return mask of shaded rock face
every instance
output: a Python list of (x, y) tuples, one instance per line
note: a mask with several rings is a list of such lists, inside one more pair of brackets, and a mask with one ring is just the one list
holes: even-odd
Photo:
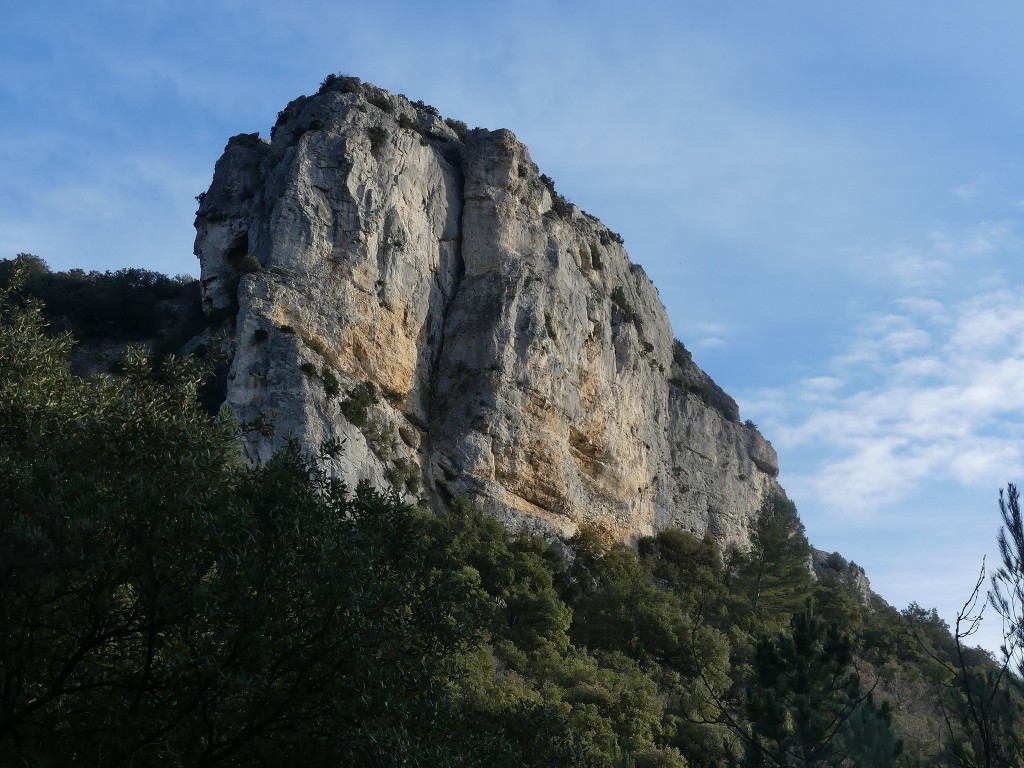
[(766, 491), (777, 488), (777, 454), (752, 425), (740, 424), (737, 405), (700, 370), (674, 336), (656, 289), (640, 267), (630, 262), (618, 235), (559, 196), (511, 132), (455, 131), (426, 106), (345, 77), (313, 97), (300, 97), (282, 112), (269, 142), (251, 134), (231, 138), (198, 211), (196, 250), (201, 262), (204, 307), (210, 312), (236, 313), (227, 398), (242, 420), (272, 416), (273, 436), (250, 435), (246, 448), (251, 461), (263, 461), (290, 436), (313, 449), (328, 439), (345, 441), (331, 471), (350, 484), (365, 481), (439, 503), (466, 495), (510, 526), (568, 536), (584, 525), (613, 540), (630, 540), (673, 525), (729, 542), (746, 544), (748, 520)]

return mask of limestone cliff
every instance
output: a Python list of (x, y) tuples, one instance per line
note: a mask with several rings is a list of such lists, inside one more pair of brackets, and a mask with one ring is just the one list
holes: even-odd
[(285, 107), (268, 142), (253, 134), (231, 138), (197, 214), (197, 245), (206, 311), (236, 313), (227, 397), (244, 420), (260, 413), (274, 416), (274, 437), (251, 436), (246, 447), (252, 461), (263, 460), (290, 435), (313, 447), (331, 438), (346, 441), (332, 471), (350, 483), (362, 480), (443, 502), (466, 494), (510, 525), (569, 535), (583, 524), (625, 541), (671, 525), (744, 543), (748, 518), (766, 490), (776, 487), (777, 455), (752, 425), (740, 423), (737, 405), (698, 368), (673, 334), (657, 290), (640, 267), (631, 263), (617, 234), (558, 195), (513, 134), (445, 123), (433, 108), (349, 78), (339, 78)]

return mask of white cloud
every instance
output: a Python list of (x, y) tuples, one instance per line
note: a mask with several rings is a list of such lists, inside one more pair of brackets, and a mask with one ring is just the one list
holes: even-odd
[(699, 339), (695, 342), (694, 347), (700, 349), (705, 349), (720, 348), (726, 346), (727, 342), (720, 337), (710, 336)]
[(908, 298), (896, 303), (897, 312), (870, 318), (845, 352), (833, 359), (830, 376), (813, 377), (778, 390), (759, 393), (751, 409), (768, 428), (781, 452), (809, 451), (816, 457), (796, 476), (787, 480), (793, 494), (852, 519), (874, 519), (885, 510), (917, 493), (928, 483), (950, 481), (966, 488), (993, 488), (1024, 471), (1024, 285), (946, 303), (934, 299)]
[(1016, 221), (1008, 219), (982, 221), (970, 226), (952, 230), (942, 229), (932, 230), (916, 242), (887, 249), (849, 254), (849, 266), (856, 280), (874, 284), (890, 294), (894, 302), (906, 302), (920, 310), (936, 308), (928, 303), (930, 298), (925, 292), (941, 289), (964, 290), (966, 280), (979, 287), (984, 280), (990, 288), (998, 285), (1002, 277), (997, 265), (1000, 259), (1015, 258), (1020, 246)]
[(989, 181), (983, 177), (972, 182), (955, 187), (952, 191), (954, 195), (964, 202), (968, 202), (976, 198)]
[(903, 249), (890, 253), (886, 258), (886, 271), (901, 284), (919, 286), (928, 284), (943, 276), (948, 272), (950, 266), (947, 261), (909, 249)]
[(701, 322), (696, 324), (695, 329), (699, 336), (693, 345), (695, 349), (712, 349), (721, 348), (727, 346), (727, 337), (729, 334), (729, 327), (721, 323)]
[(952, 234), (938, 230), (929, 234), (929, 239), (935, 252), (962, 260), (991, 253), (1012, 244), (1014, 237), (1014, 223), (1010, 221), (983, 221), (960, 233)]

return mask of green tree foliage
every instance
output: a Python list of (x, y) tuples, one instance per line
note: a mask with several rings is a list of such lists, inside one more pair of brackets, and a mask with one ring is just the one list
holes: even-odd
[[(853, 639), (808, 612), (802, 612), (793, 618), (790, 631), (762, 637), (757, 646), (754, 662), (754, 678), (747, 695), (747, 710), (751, 732), (747, 744), (745, 764), (749, 766), (841, 766), (856, 751), (858, 764), (891, 765), (901, 748), (893, 735), (887, 707), (877, 709), (861, 697), (859, 676), (853, 669)], [(865, 710), (851, 722), (851, 716), (860, 708)], [(881, 751), (885, 759), (881, 760), (876, 753)]]
[(689, 532), (678, 529), (668, 529), (659, 532), (654, 537), (643, 539), (638, 543), (638, 551), (646, 567), (657, 581), (663, 584), (682, 598), (684, 610), (689, 614), (710, 619), (720, 615), (725, 600), (725, 584), (722, 555), (715, 540), (709, 535), (699, 539)]
[(437, 719), (446, 716), (452, 659), (478, 635), (484, 603), (475, 575), (443, 556), (433, 519), (364, 488), (352, 496), (293, 447), (253, 472), (239, 465), (233, 419), (210, 423), (195, 403), (201, 373), (173, 360), (156, 373), (142, 355), (129, 355), (121, 378), (81, 381), (67, 373), (68, 337), (46, 337), (38, 307), (0, 307), (0, 545), (0, 763), (113, 765), (130, 762), (152, 765), (261, 764), (348, 765), (443, 764), (454, 746)]
[(999, 493), (999, 506), (1002, 523), (997, 540), (1000, 552), (1000, 566), (992, 577), (989, 601), (1004, 621), (1006, 642), (1004, 648), (1006, 666), (1013, 666), (1020, 677), (1024, 678), (1024, 516), (1021, 511), (1019, 492), (1015, 485), (1010, 483), (1006, 490)]
[(744, 556), (737, 558), (734, 567), (737, 575), (734, 590), (740, 597), (737, 607), (738, 618), (746, 617), (746, 625), (751, 633), (784, 626), (810, 596), (813, 584), (810, 569), (810, 548), (794, 503), (779, 494), (769, 494), (759, 508), (750, 532), (751, 548)]
[(843, 727), (842, 739), (849, 763), (856, 768), (892, 768), (903, 753), (903, 741), (897, 737), (892, 721), (892, 711), (888, 701), (876, 706), (870, 695), (863, 703), (852, 712)]
[(136, 341), (153, 338), (178, 320), (180, 315), (188, 315), (194, 327), (201, 314), (198, 282), (186, 276), (171, 278), (148, 270), (133, 268), (102, 272), (73, 269), (66, 272), (53, 272), (40, 257), (20, 253), (16, 260), (0, 260), (0, 286), (8, 284), (17, 264), (22, 274), (21, 294), (33, 296), (43, 302), (42, 308), (52, 327), (59, 331), (71, 331), (79, 341), (101, 340)]
[(519, 647), (532, 652), (545, 644), (563, 652), (569, 644), (568, 633), (572, 612), (561, 600), (555, 588), (555, 575), (562, 566), (562, 557), (543, 539), (523, 535), (511, 537), (499, 521), (475, 508), (461, 498), (441, 520), (443, 534), (448, 537), (451, 554), (475, 570), (485, 591), (490, 595), (494, 608), (490, 628), (495, 637), (506, 639)]
[(863, 611), (859, 597), (853, 590), (847, 580), (848, 574), (848, 566), (844, 566), (842, 570), (827, 568), (817, 572), (818, 579), (813, 590), (815, 606), (820, 616), (828, 622), (843, 626), (846, 632), (859, 635), (863, 627)]
[[(654, 675), (671, 699), (665, 711), (666, 744), (680, 750), (692, 765), (710, 765), (724, 759), (729, 740), (718, 722), (718, 701), (729, 686), (729, 643), (724, 635), (686, 607), (698, 600), (703, 585), (676, 582), (682, 593), (658, 587), (653, 576), (632, 550), (620, 545), (602, 553), (592, 538), (584, 534), (572, 540), (576, 556), (570, 572), (573, 614), (572, 637), (577, 645), (606, 653), (620, 654)], [(667, 536), (663, 542), (648, 542), (646, 549), (652, 554), (644, 562), (657, 568), (661, 557), (670, 564), (672, 552), (678, 555), (680, 540)], [(692, 571), (699, 574), (701, 566), (695, 563)], [(696, 542), (688, 541), (685, 546), (696, 546)]]

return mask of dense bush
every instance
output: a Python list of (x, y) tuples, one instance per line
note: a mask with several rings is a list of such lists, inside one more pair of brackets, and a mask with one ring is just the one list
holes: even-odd
[(612, 290), (610, 297), (613, 303), (623, 314), (628, 322), (632, 323), (636, 328), (638, 333), (642, 335), (643, 331), (643, 319), (626, 297), (622, 288), (618, 286)]

